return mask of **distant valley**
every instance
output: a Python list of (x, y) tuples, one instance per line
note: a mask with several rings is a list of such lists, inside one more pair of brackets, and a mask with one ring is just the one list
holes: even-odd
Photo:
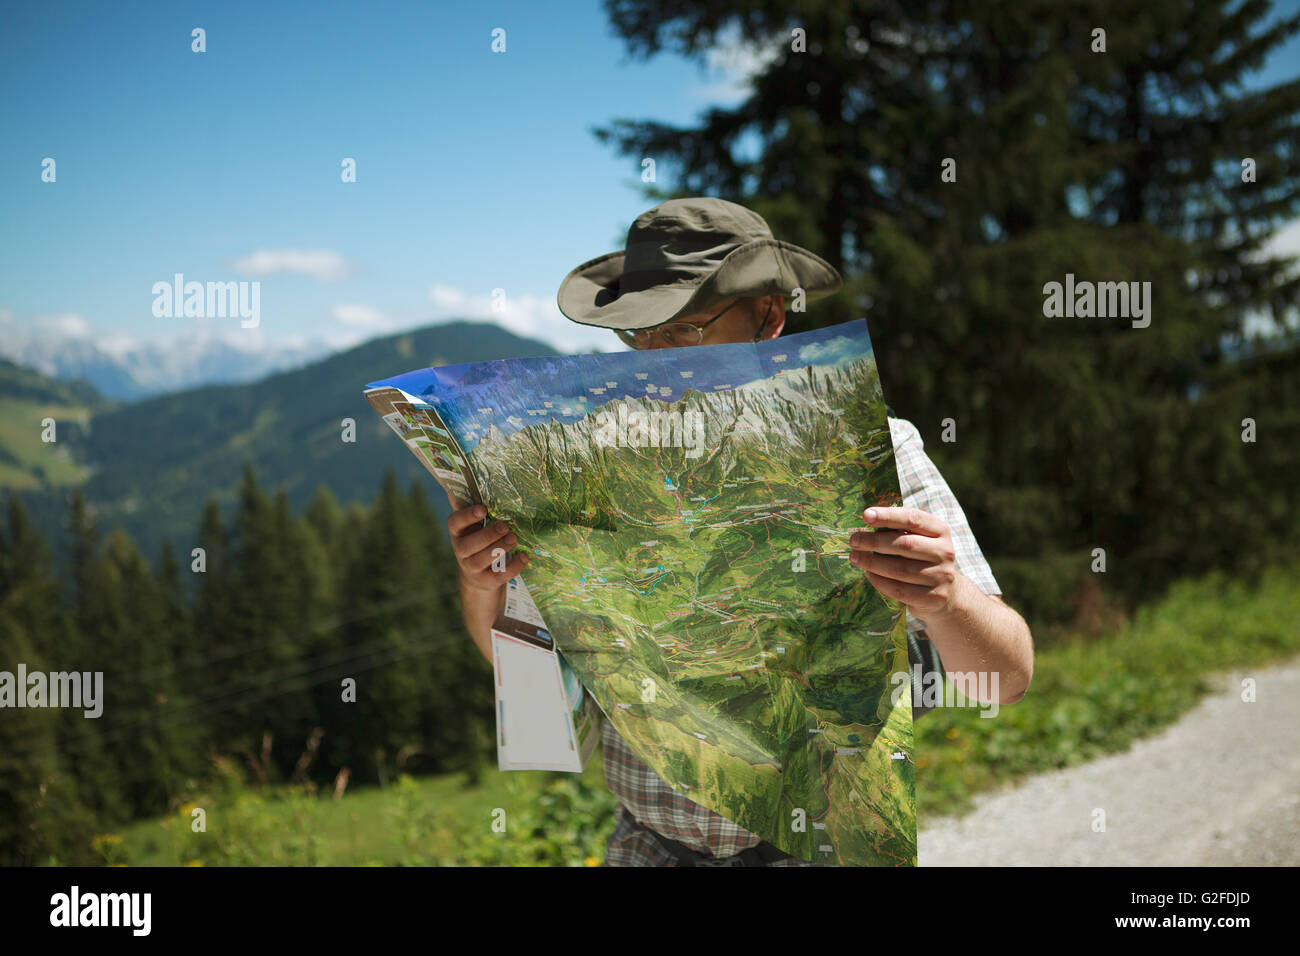
[[(179, 554), (189, 553), (205, 501), (211, 495), (228, 514), (245, 467), (250, 465), (263, 488), (285, 488), (294, 509), (301, 509), (320, 485), (326, 485), (341, 503), (368, 502), (377, 490), (386, 469), (393, 468), (404, 486), (413, 478), (427, 479), (430, 498), (441, 511), (447, 506), (442, 493), (362, 397), (362, 387), (369, 382), (421, 367), (504, 358), (557, 354), (552, 347), (485, 323), (450, 322), (379, 338), (296, 369), (276, 373), (248, 384), (210, 385), (123, 404), (113, 402), (85, 382), (64, 382), (0, 359), (0, 487), (18, 492), (45, 537), (61, 547), (69, 489), (80, 486), (102, 529), (122, 526), (153, 561), (164, 538), (170, 538)], [(56, 420), (57, 442), (42, 442), (40, 421), (48, 417)], [(342, 441), (343, 419), (354, 419), (356, 442)]]

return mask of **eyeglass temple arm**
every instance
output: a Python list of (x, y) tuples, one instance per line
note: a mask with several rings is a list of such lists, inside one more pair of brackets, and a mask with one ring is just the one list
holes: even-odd
[(761, 323), (758, 331), (752, 340), (752, 343), (756, 343), (760, 342), (773, 304), (773, 300), (769, 296), (769, 304), (767, 310)]

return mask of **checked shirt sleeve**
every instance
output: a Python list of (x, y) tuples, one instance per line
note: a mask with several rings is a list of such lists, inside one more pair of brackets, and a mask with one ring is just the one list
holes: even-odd
[[(985, 559), (960, 505), (943, 477), (925, 452), (923, 442), (917, 428), (906, 420), (890, 418), (889, 423), (895, 450), (895, 462), (904, 505), (934, 514), (949, 525), (953, 539), (957, 569), (985, 593), (1001, 595), (1001, 591)], [(924, 628), (924, 622), (908, 614), (908, 631), (913, 634)]]

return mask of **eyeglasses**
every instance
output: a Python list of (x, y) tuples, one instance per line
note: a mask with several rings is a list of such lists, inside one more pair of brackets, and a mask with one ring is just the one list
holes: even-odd
[(738, 299), (701, 325), (684, 322), (672, 322), (648, 328), (629, 330), (615, 330), (620, 340), (634, 349), (647, 349), (656, 335), (670, 347), (685, 347), (698, 345), (702, 342), (704, 330), (728, 311), (743, 300)]

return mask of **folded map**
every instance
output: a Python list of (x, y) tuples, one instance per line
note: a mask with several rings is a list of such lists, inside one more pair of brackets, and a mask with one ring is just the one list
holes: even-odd
[(916, 865), (914, 760), (904, 608), (881, 595), (849, 561), (848, 536), (863, 524), (864, 507), (901, 503), (885, 407), (865, 320), (763, 342), (484, 362), (418, 370), (367, 385), (366, 397), (431, 473), (460, 501), (484, 503), (491, 520), (507, 520), (530, 558), (526, 586), (557, 650), (631, 749), (675, 790), (806, 861), (846, 865)]

